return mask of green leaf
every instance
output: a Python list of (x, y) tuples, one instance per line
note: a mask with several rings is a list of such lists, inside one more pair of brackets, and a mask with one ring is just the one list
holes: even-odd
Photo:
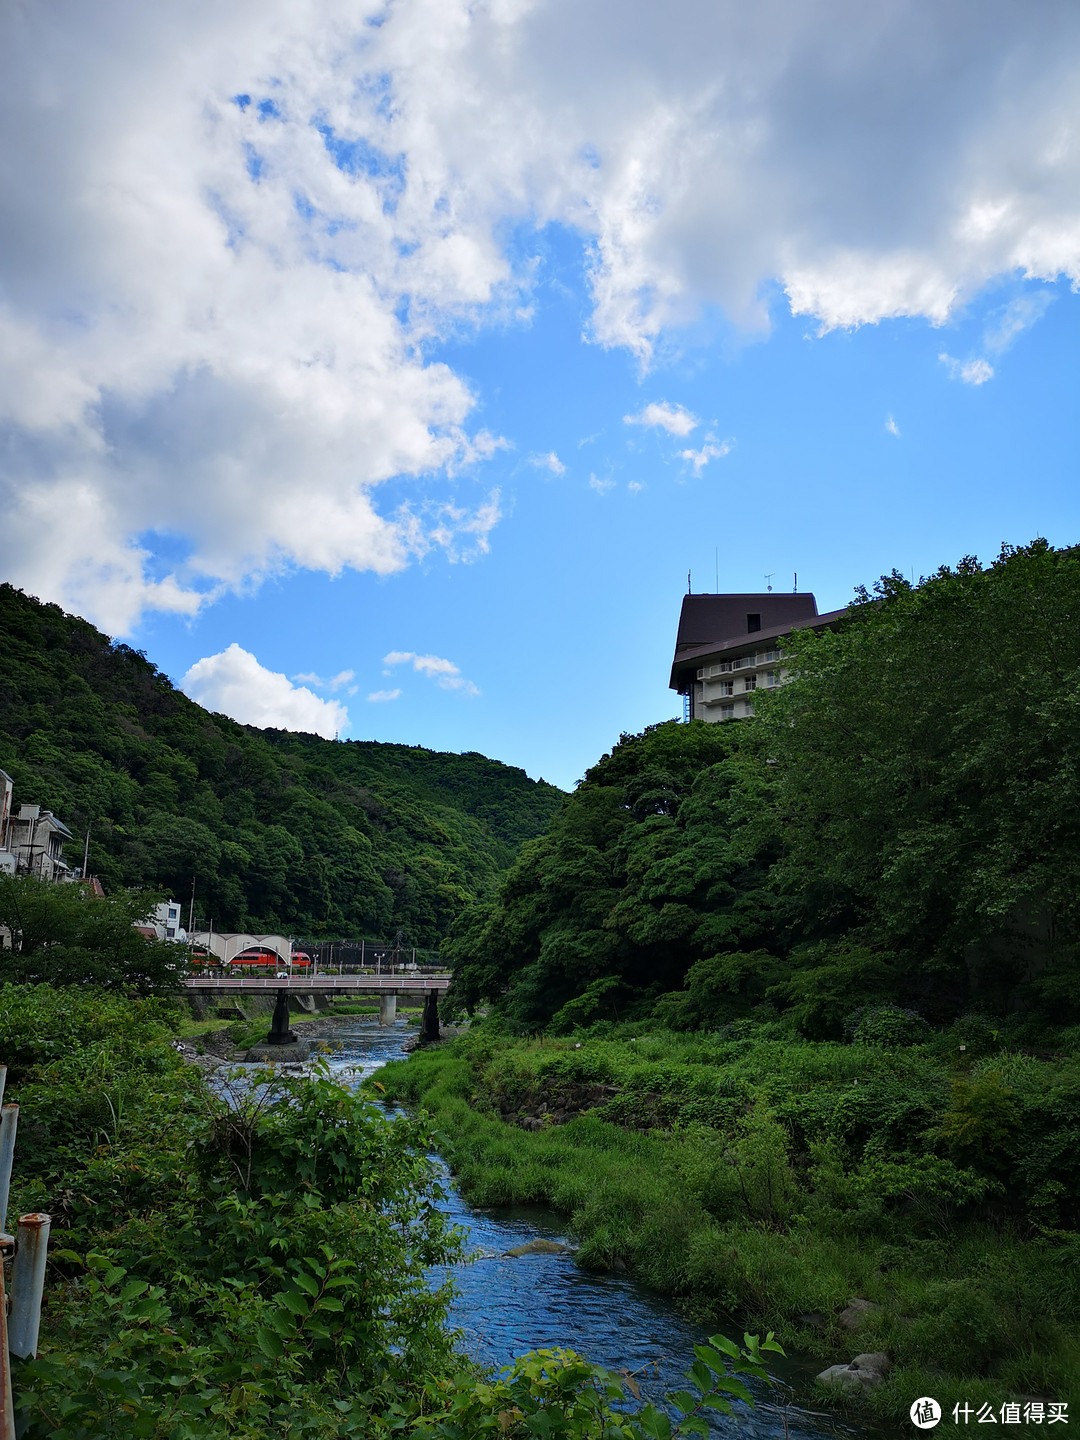
[(688, 1377), (696, 1385), (700, 1392), (704, 1393), (713, 1387), (714, 1371), (700, 1360), (695, 1360), (688, 1373)]
[(714, 1390), (732, 1395), (743, 1400), (751, 1405), (754, 1403), (752, 1394), (742, 1382), (732, 1375), (717, 1381), (714, 1386)]
[(284, 1310), (276, 1307), (269, 1308), (264, 1312), (267, 1325), (278, 1334), (287, 1339), (296, 1332), (296, 1323), (294, 1318)]
[(121, 1303), (126, 1303), (134, 1299), (145, 1292), (149, 1287), (148, 1283), (144, 1281), (132, 1280), (121, 1290), (118, 1297)]
[(649, 1404), (643, 1409), (638, 1418), (643, 1433), (651, 1440), (671, 1440), (672, 1430), (670, 1419), (664, 1412), (660, 1411), (653, 1405)]
[(304, 1296), (294, 1291), (285, 1291), (279, 1293), (275, 1298), (276, 1303), (286, 1308), (294, 1315), (306, 1315), (309, 1311), (310, 1307), (308, 1299)]
[(729, 1372), (730, 1366), (727, 1359), (716, 1350), (705, 1345), (694, 1345), (694, 1354), (701, 1363), (708, 1367), (710, 1374), (725, 1374)]
[(723, 1414), (733, 1415), (734, 1411), (729, 1401), (719, 1394), (714, 1394), (704, 1398), (702, 1402), (703, 1407), (721, 1411)]
[(269, 1359), (274, 1360), (281, 1358), (284, 1352), (284, 1348), (279, 1337), (270, 1329), (263, 1327), (257, 1331), (256, 1342), (259, 1348)]
[(717, 1350), (722, 1352), (732, 1359), (737, 1361), (741, 1358), (739, 1349), (736, 1344), (723, 1335), (709, 1336), (709, 1344)]
[(688, 1415), (698, 1408), (699, 1398), (686, 1391), (677, 1392), (669, 1392), (667, 1396), (668, 1401), (676, 1406), (684, 1415)]

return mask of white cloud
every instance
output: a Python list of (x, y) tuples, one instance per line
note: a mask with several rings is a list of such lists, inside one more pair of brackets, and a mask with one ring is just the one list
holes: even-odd
[(967, 384), (979, 386), (993, 378), (995, 372), (992, 366), (984, 358), (977, 358), (964, 362), (957, 360), (943, 352), (939, 357), (940, 362), (944, 364), (948, 370), (951, 378), (960, 380)]
[(355, 678), (355, 671), (348, 669), (340, 672), (330, 679), (324, 679), (315, 673), (301, 673), (293, 676), (292, 680), (308, 684), (313, 684), (320, 688), (326, 688), (333, 692), (345, 686)]
[(383, 658), (383, 665), (392, 667), (411, 663), (413, 670), (434, 679), (441, 688), (457, 691), (470, 695), (478, 695), (482, 692), (473, 682), (461, 676), (459, 667), (450, 660), (432, 655), (421, 655), (414, 652), (392, 651)]
[[(471, 431), (472, 389), (425, 346), (469, 323), (528, 324), (533, 266), (506, 237), (558, 223), (585, 238), (592, 299), (588, 335), (648, 361), (663, 334), (716, 306), (740, 327), (764, 329), (775, 281), (793, 309), (827, 329), (916, 314), (941, 323), (995, 276), (1080, 279), (1080, 8), (1069, 0), (973, 6), (783, 0), (686, 0), (674, 25), (665, 7), (624, 0), (247, 0), (54, 4), (0, 7), (0, 181), (6, 201), (0, 271), (0, 436), (6, 458), (0, 505), (8, 577), (122, 631), (148, 606), (190, 615), (210, 598), (287, 567), (389, 573), (438, 548), (461, 560), (483, 552), (498, 511), (460, 498), (381, 508), (379, 486), (391, 477), (446, 478), (493, 455), (498, 439)], [(986, 343), (991, 355), (1023, 318), (1015, 311)], [(154, 560), (155, 534), (168, 536), (171, 565)]]
[(679, 452), (679, 457), (691, 465), (696, 477), (701, 475), (702, 471), (711, 460), (724, 457), (730, 453), (731, 447), (730, 442), (716, 443), (709, 440), (698, 450), (688, 449)]
[(380, 690), (369, 693), (367, 697), (368, 702), (380, 703), (394, 701), (403, 693), (399, 687), (394, 689)]
[(886, 419), (884, 428), (890, 434), (896, 437), (900, 437), (901, 432), (897, 423), (891, 413)]
[(565, 473), (566, 467), (553, 450), (544, 454), (534, 454), (529, 457), (529, 462), (534, 468), (547, 470), (557, 476)]
[(645, 486), (642, 482), (634, 481), (629, 481), (627, 488), (629, 492), (634, 494), (639, 493), (644, 490)]
[(654, 402), (645, 406), (638, 415), (624, 415), (624, 423), (665, 429), (669, 434), (684, 437), (691, 433), (701, 422), (681, 405), (673, 405), (666, 402)]
[(212, 711), (223, 713), (244, 724), (312, 733), (331, 738), (348, 726), (349, 718), (346, 708), (337, 701), (324, 700), (305, 687), (293, 685), (286, 675), (264, 668), (254, 656), (234, 642), (225, 651), (199, 660), (186, 672), (179, 687), (199, 704)]
[(1046, 289), (1024, 293), (1016, 297), (1000, 310), (990, 317), (984, 332), (984, 345), (993, 353), (1000, 354), (1007, 350), (1018, 336), (1037, 322), (1053, 302), (1054, 294)]
[(611, 490), (615, 484), (615, 480), (608, 478), (601, 479), (594, 474), (590, 474), (588, 483), (589, 487), (599, 494), (604, 494)]

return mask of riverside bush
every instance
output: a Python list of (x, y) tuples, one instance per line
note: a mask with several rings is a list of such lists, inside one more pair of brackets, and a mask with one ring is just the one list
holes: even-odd
[(428, 1271), (457, 1257), (461, 1244), (441, 1214), (428, 1128), (418, 1119), (395, 1118), (323, 1077), (289, 1079), (268, 1071), (208, 1090), (200, 1073), (182, 1063), (171, 1040), (169, 1007), (86, 990), (63, 991), (42, 986), (0, 989), (0, 1048), (14, 1056), (12, 1093), (22, 1107), (13, 1206), (46, 1210), (54, 1216), (39, 1356), (15, 1365), (15, 1403), (25, 1440), (263, 1440), (270, 1434), (325, 1440), (411, 1436), (416, 1440), (521, 1440), (542, 1434), (553, 1440), (659, 1440), (705, 1433), (701, 1416), (709, 1408), (730, 1412), (732, 1398), (753, 1405), (744, 1378), (765, 1378), (764, 1356), (780, 1347), (747, 1334), (743, 1348), (718, 1335), (698, 1351), (684, 1391), (668, 1396), (663, 1407), (640, 1402), (635, 1384), (567, 1351), (537, 1351), (492, 1376), (455, 1354), (446, 1324), (447, 1287), (432, 1288)]
[[(387, 1092), (429, 1110), (459, 1185), (476, 1204), (546, 1204), (567, 1216), (583, 1264), (603, 1269), (625, 1261), (644, 1282), (680, 1298), (703, 1318), (719, 1321), (734, 1311), (752, 1328), (772, 1328), (831, 1364), (865, 1350), (886, 1349), (897, 1371), (859, 1404), (882, 1417), (903, 1418), (914, 1394), (999, 1402), (1013, 1392), (1080, 1399), (1080, 1239), (1079, 1234), (1080, 1058), (991, 1054), (959, 1070), (955, 1047), (739, 1039), (628, 1027), (622, 1038), (515, 1040), (478, 1026), (468, 1036), (380, 1071)], [(556, 1073), (608, 1077), (616, 1096), (564, 1124), (530, 1132), (503, 1121), (496, 1106), (505, 1083), (520, 1094)], [(878, 1304), (855, 1338), (839, 1328), (837, 1318), (854, 1295)], [(994, 1144), (981, 1151), (972, 1126)]]

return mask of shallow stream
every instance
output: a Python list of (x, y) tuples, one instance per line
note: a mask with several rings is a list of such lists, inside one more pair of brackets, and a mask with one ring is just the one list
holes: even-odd
[[(567, 1240), (563, 1222), (552, 1212), (526, 1207), (474, 1208), (454, 1188), (447, 1172), (447, 1199), (442, 1208), (468, 1235), (468, 1248), (471, 1258), (448, 1269), (455, 1291), (450, 1322), (462, 1331), (463, 1348), (477, 1360), (502, 1366), (524, 1352), (541, 1347), (566, 1347), (615, 1370), (632, 1372), (647, 1397), (660, 1401), (666, 1389), (682, 1388), (684, 1373), (693, 1360), (693, 1345), (706, 1339), (708, 1331), (681, 1315), (672, 1302), (623, 1274), (596, 1274), (579, 1269), (569, 1254), (544, 1254), (511, 1259), (502, 1252), (536, 1238)], [(322, 1042), (332, 1047), (327, 1060), (344, 1084), (358, 1083), (388, 1062), (405, 1057), (404, 1043), (413, 1032), (402, 1020), (390, 1027), (358, 1021)], [(825, 1415), (814, 1415), (793, 1405), (785, 1412), (774, 1404), (780, 1391), (766, 1399), (764, 1393), (755, 1411), (712, 1419), (715, 1435), (769, 1438), (788, 1435), (793, 1440), (822, 1440), (826, 1436), (858, 1434)], [(797, 1381), (821, 1369), (821, 1361), (791, 1357), (774, 1371), (780, 1380)]]

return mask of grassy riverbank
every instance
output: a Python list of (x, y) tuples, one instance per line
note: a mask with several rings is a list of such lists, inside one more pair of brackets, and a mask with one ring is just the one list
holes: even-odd
[(24, 1440), (261, 1440), (271, 1435), (320, 1440), (495, 1440), (651, 1440), (694, 1433), (696, 1411), (731, 1394), (731, 1373), (758, 1374), (762, 1355), (742, 1352), (721, 1338), (672, 1407), (685, 1415), (677, 1427), (646, 1404), (635, 1414), (611, 1410), (626, 1395), (621, 1380), (567, 1352), (535, 1351), (495, 1378), (455, 1352), (447, 1321), (448, 1287), (431, 1288), (431, 1270), (457, 1258), (461, 1244), (442, 1213), (429, 1129), (417, 1119), (395, 1118), (323, 1076), (263, 1076), (252, 1090), (249, 1073), (225, 1096), (176, 1053), (181, 1006), (162, 999), (133, 1000), (90, 987), (0, 986), (0, 1060), (8, 1065), (7, 1099), (20, 1107), (11, 1210), (49, 1212), (52, 1226), (38, 1357), (14, 1365), (15, 1406)]
[[(1080, 1237), (1059, 1225), (1074, 1202), (1080, 1060), (1066, 1033), (1060, 1055), (1042, 1059), (1000, 1052), (988, 1028), (897, 1048), (778, 1039), (769, 1027), (745, 1027), (744, 1038), (626, 1031), (621, 1039), (508, 1040), (481, 1026), (465, 1038), (385, 1068), (378, 1077), (388, 1093), (428, 1109), (462, 1190), (476, 1204), (548, 1204), (568, 1216), (586, 1266), (621, 1265), (711, 1321), (733, 1314), (750, 1329), (774, 1329), (785, 1343), (837, 1364), (866, 1351), (888, 1351), (896, 1366), (881, 1386), (849, 1403), (881, 1418), (902, 1419), (917, 1395), (934, 1395), (948, 1413), (955, 1402), (999, 1404), (1018, 1395), (1080, 1401)], [(839, 1318), (853, 1297), (871, 1302), (856, 1331), (844, 1329)]]

